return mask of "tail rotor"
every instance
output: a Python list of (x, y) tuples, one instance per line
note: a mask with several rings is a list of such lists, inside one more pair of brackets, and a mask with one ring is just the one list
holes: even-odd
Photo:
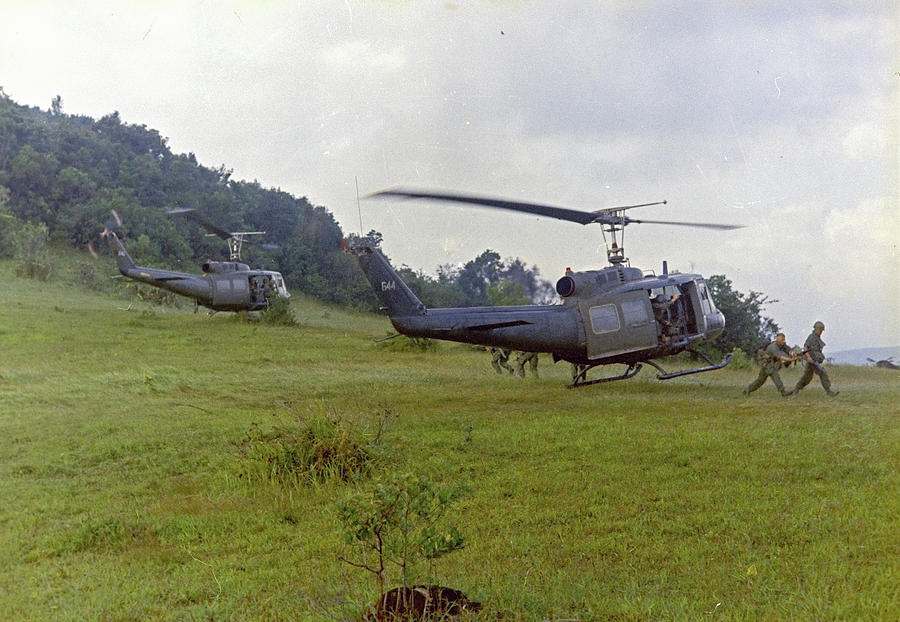
[(89, 243), (87, 249), (91, 256), (96, 260), (99, 256), (99, 252), (98, 247), (99, 243), (107, 237), (109, 233), (122, 226), (123, 222), (121, 217), (117, 210), (112, 209), (104, 227), (103, 231), (99, 233), (97, 237)]

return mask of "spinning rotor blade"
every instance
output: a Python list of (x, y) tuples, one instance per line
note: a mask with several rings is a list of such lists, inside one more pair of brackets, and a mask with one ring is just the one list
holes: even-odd
[(222, 228), (205, 216), (199, 212), (194, 208), (179, 208), (167, 211), (167, 215), (183, 215), (193, 220), (215, 235), (225, 240), (234, 237), (232, 233)]
[(683, 222), (665, 221), (654, 220), (634, 219), (626, 218), (626, 224), (634, 223), (639, 224), (656, 224), (693, 227), (698, 228), (704, 228), (722, 230), (730, 230), (742, 228), (744, 227), (741, 225), (734, 225), (711, 223)]
[(365, 198), (390, 197), (436, 200), (477, 205), (523, 212), (575, 222), (581, 224), (589, 224), (597, 219), (597, 214), (541, 204), (514, 201), (466, 195), (444, 193), (424, 192), (400, 189), (377, 192)]
[(109, 233), (122, 226), (123, 221), (120, 215), (116, 209), (112, 209), (108, 218), (105, 224), (104, 230), (94, 239), (89, 242), (87, 246), (87, 249), (90, 255), (96, 260), (99, 256), (99, 245), (102, 240), (106, 238)]
[(599, 209), (593, 212), (588, 212), (541, 204), (450, 193), (416, 191), (401, 188), (373, 193), (366, 198), (387, 197), (434, 200), (477, 205), (523, 212), (574, 222), (584, 225), (595, 223), (610, 226), (622, 226), (633, 223), (661, 224), (718, 229), (735, 229), (741, 226), (706, 223), (695, 223), (634, 219), (620, 215), (625, 210), (639, 207), (666, 204), (666, 201)]

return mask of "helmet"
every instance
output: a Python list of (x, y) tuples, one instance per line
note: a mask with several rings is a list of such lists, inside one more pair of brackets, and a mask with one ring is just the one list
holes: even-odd
[(816, 330), (823, 330), (825, 329), (825, 325), (820, 321), (816, 321), (814, 324), (813, 329)]

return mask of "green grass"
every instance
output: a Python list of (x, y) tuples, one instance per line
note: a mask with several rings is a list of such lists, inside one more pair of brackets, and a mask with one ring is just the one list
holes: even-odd
[[(471, 486), (455, 520), (469, 545), (437, 562), (426, 579), (461, 589), (484, 604), (483, 619), (523, 620), (596, 619), (900, 619), (900, 376), (886, 369), (831, 367), (839, 398), (828, 399), (817, 382), (787, 401), (768, 384), (747, 399), (740, 394), (756, 370), (724, 370), (660, 383), (646, 370), (630, 381), (570, 390), (568, 366), (541, 361), (539, 380), (495, 376), (487, 353), (451, 343), (424, 352), (374, 342), (391, 328), (385, 318), (333, 309), (297, 296), (293, 305), (301, 328), (267, 326), (192, 313), (192, 306), (158, 308), (124, 299), (114, 290), (90, 293), (59, 278), (49, 283), (16, 279), (11, 264), (0, 264), (0, 500), (0, 608), (8, 619), (343, 619), (375, 598), (371, 578), (337, 560), (344, 550), (334, 504), (353, 486), (336, 478), (290, 486), (250, 476), (241, 443), (249, 433), (322, 417), (341, 420), (370, 435), (383, 420), (388, 422), (375, 470), (407, 470)], [(789, 387), (800, 373), (790, 369), (782, 375)]]

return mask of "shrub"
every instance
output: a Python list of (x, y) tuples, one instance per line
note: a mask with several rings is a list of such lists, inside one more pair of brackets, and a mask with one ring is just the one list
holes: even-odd
[(343, 525), (346, 542), (358, 549), (355, 556), (341, 558), (345, 563), (373, 574), (377, 584), (379, 603), (384, 603), (385, 585), (393, 569), (398, 575), (403, 587), (408, 588), (418, 573), (419, 566), (426, 560), (433, 560), (464, 547), (465, 543), (462, 533), (447, 519), (451, 506), (465, 493), (462, 486), (437, 485), (426, 476), (404, 473), (391, 475), (380, 481), (373, 482), (367, 489), (351, 493), (337, 505), (338, 518)]
[(265, 324), (294, 327), (299, 325), (293, 314), (289, 300), (285, 298), (276, 298), (270, 302), (268, 309), (263, 312), (260, 317), (260, 321)]
[(337, 480), (344, 481), (368, 475), (376, 449), (365, 437), (365, 433), (356, 426), (338, 418), (322, 415), (303, 421), (279, 425), (269, 432), (264, 432), (254, 423), (240, 444), (246, 465), (241, 475), (250, 479), (259, 479), (277, 485), (302, 485), (318, 481)]
[(433, 352), (439, 350), (439, 345), (437, 341), (431, 339), (425, 338), (408, 337), (397, 333), (388, 333), (386, 337), (381, 339), (377, 342), (380, 348), (394, 352)]
[(755, 359), (752, 358), (739, 347), (735, 347), (732, 351), (732, 359), (729, 365), (730, 368), (737, 369), (747, 369), (755, 366)]

